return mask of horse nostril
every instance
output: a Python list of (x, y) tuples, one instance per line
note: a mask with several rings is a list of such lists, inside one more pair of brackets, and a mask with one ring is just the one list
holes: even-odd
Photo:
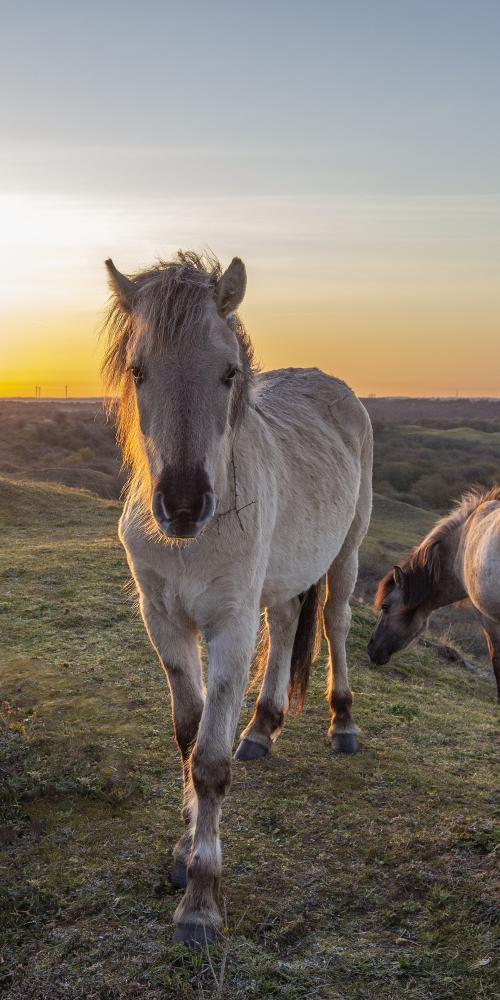
[(169, 516), (165, 504), (164, 497), (160, 490), (156, 490), (153, 495), (152, 502), (152, 509), (154, 515), (158, 522), (169, 521)]
[(204, 524), (212, 517), (215, 510), (215, 499), (214, 494), (210, 491), (203, 493), (201, 509), (198, 519), (198, 524)]

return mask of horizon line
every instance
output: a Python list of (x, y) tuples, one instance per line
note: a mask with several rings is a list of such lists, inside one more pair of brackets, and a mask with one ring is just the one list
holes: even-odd
[[(372, 393), (357, 393), (353, 390), (354, 394), (361, 400), (383, 399), (388, 400), (427, 400), (454, 401), (458, 400), (467, 401), (500, 401), (500, 394), (496, 395), (487, 394), (483, 395), (465, 394), (444, 395), (440, 394), (420, 395)], [(34, 402), (38, 403), (53, 402), (99, 402), (118, 398), (118, 396), (102, 394), (100, 395), (78, 396), (34, 396), (4, 395), (0, 396), (0, 403), (4, 401), (11, 402)]]

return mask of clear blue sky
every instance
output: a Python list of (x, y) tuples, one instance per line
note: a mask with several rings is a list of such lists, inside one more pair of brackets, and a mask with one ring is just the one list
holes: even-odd
[[(124, 186), (140, 193), (175, 182), (183, 191), (293, 193), (431, 194), (498, 193), (500, 162), (500, 4), (495, 0), (378, 0), (234, 2), (143, 2), (29, 3), (4, 1), (0, 47), (0, 80), (3, 97), (2, 144), (10, 155), (17, 145), (26, 158), (14, 156), (11, 178), (35, 180), (33, 159), (42, 146), (39, 185)], [(70, 164), (72, 176), (63, 176)]]

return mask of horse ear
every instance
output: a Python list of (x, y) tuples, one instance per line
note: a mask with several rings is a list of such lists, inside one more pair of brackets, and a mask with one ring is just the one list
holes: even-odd
[(111, 258), (109, 258), (104, 262), (108, 272), (108, 279), (110, 288), (116, 297), (122, 308), (127, 312), (131, 312), (136, 289), (135, 284), (117, 270)]
[(393, 569), (393, 576), (396, 587), (401, 590), (404, 588), (405, 576), (404, 572), (400, 566), (396, 565)]
[(236, 310), (243, 300), (246, 288), (246, 270), (241, 258), (234, 257), (229, 266), (220, 279), (217, 285), (216, 294), (217, 309), (221, 316), (225, 317)]

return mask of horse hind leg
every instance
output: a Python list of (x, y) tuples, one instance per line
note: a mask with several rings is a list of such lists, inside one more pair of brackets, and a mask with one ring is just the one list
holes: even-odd
[(349, 602), (356, 583), (358, 568), (358, 548), (345, 543), (343, 548), (328, 571), (327, 578), (327, 591), (323, 614), (324, 628), (329, 650), (328, 671), (328, 698), (331, 714), (329, 733), (333, 752), (354, 754), (358, 749), (358, 729), (352, 718), (352, 694), (349, 686), (346, 651), (346, 642), (352, 618)]
[(500, 625), (495, 625), (487, 621), (484, 616), (481, 616), (482, 625), (488, 648), (490, 660), (495, 677), (497, 689), (497, 700), (500, 705)]
[(297, 597), (281, 605), (268, 609), (266, 614), (269, 633), (269, 653), (263, 682), (252, 719), (240, 735), (240, 743), (235, 754), (236, 761), (246, 761), (256, 759), (267, 755), (281, 732), (288, 709), (288, 691), (290, 680), (291, 659), (301, 606), (301, 600)]

